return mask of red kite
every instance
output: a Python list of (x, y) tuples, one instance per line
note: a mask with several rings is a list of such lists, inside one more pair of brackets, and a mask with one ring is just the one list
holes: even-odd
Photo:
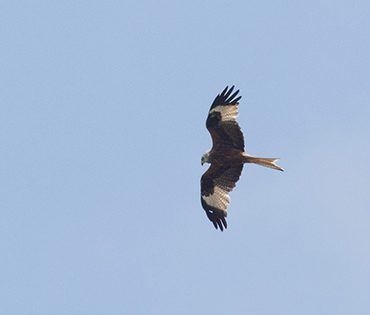
[(209, 111), (206, 126), (211, 135), (213, 143), (212, 149), (207, 151), (201, 158), (201, 164), (210, 163), (211, 165), (201, 178), (201, 203), (209, 219), (218, 230), (218, 226), (222, 232), (227, 226), (226, 218), (227, 216), (227, 207), (230, 202), (230, 198), (228, 194), (232, 191), (240, 177), (244, 163), (253, 163), (282, 171), (284, 170), (274, 163), (279, 159), (273, 158), (261, 158), (252, 156), (245, 153), (244, 148), (244, 137), (240, 127), (236, 120), (238, 113), (238, 107), (241, 96), (236, 97), (240, 90), (238, 90), (233, 94), (234, 85), (228, 90), (227, 86), (223, 92), (216, 97)]

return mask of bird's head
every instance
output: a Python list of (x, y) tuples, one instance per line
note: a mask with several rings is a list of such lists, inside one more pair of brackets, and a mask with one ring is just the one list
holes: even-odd
[(201, 160), (201, 165), (203, 165), (205, 163), (209, 163), (209, 159), (210, 153), (211, 150), (209, 150), (203, 154)]

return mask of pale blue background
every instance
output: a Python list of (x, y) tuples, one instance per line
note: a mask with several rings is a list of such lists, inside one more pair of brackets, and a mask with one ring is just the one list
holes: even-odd
[[(29, 1), (0, 1), (0, 314), (215, 314), (370, 314), (370, 1), (349, 0), (298, 1)], [(200, 157), (212, 144), (204, 123), (213, 98), (227, 86), (234, 85), (242, 92), (239, 120), (243, 129), (248, 153), (265, 157), (280, 157), (284, 173), (253, 165), (246, 166), (241, 179), (231, 197), (227, 230), (222, 233), (214, 229), (200, 206), (199, 180), (206, 167), (200, 165)]]

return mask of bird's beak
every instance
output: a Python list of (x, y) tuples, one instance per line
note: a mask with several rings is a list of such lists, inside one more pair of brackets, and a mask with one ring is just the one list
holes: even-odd
[(201, 163), (202, 167), (204, 163), (202, 160)]

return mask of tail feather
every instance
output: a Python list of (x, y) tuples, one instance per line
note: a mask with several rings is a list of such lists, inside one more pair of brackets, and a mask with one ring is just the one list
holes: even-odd
[(245, 154), (244, 153), (245, 159), (245, 163), (252, 163), (267, 167), (282, 171), (284, 171), (283, 168), (280, 167), (275, 164), (276, 161), (280, 159), (278, 158), (264, 158), (256, 157)]

